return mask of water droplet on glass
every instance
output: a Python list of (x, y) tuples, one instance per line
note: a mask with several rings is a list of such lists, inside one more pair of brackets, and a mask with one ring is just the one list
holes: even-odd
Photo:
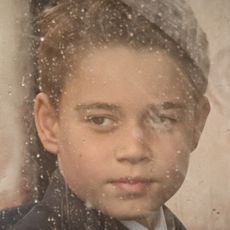
[(91, 202), (87, 200), (86, 203), (86, 207), (88, 208), (92, 208), (92, 206)]
[(128, 14), (128, 19), (132, 20), (130, 19), (132, 19), (132, 15), (130, 14)]
[(24, 87), (25, 87), (25, 76), (23, 76), (22, 79), (21, 86)]
[(12, 86), (8, 86), (8, 95), (11, 96), (12, 94)]
[(162, 17), (162, 13), (160, 11), (158, 14), (159, 17)]
[(181, 154), (181, 150), (177, 150), (177, 154)]

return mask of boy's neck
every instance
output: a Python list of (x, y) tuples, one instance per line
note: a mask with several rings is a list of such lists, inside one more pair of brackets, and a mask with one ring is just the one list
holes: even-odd
[[(151, 216), (140, 218), (134, 220), (130, 220), (130, 221), (134, 221), (142, 225), (148, 229), (155, 229), (155, 228), (158, 224), (161, 218), (161, 207), (159, 210), (155, 211), (154, 210), (152, 214), (151, 215)], [(122, 221), (122, 223), (126, 225), (129, 221)]]

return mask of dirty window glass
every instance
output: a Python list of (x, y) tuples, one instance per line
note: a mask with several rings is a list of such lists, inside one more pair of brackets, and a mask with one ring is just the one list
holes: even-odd
[(180, 0), (175, 1), (163, 0), (121, 0), (117, 1), (107, 0), (47, 0), (13, 1), (1, 0), (0, 5), (0, 74), (0, 141), (1, 145), (0, 160), (0, 229), (24, 229), (28, 226), (38, 229), (133, 229), (144, 226), (148, 229), (227, 229), (230, 224), (228, 216), (230, 209), (229, 149), (230, 133), (230, 88), (230, 43), (229, 39), (230, 29), (229, 0), (212, 1)]

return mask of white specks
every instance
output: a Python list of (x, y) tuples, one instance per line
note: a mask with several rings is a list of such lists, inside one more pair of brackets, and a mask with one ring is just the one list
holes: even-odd
[(42, 42), (45, 40), (44, 37), (41, 37), (40, 40)]
[(55, 222), (55, 219), (52, 217), (48, 217), (48, 222)]
[(33, 136), (30, 136), (29, 139), (31, 144), (32, 144), (34, 139)]
[(166, 174), (166, 178), (170, 179), (168, 178), (170, 178), (170, 174)]
[(8, 95), (11, 96), (12, 94), (12, 86), (10, 84), (8, 87)]
[(25, 76), (23, 76), (22, 79), (21, 86), (24, 87), (25, 87)]
[(130, 14), (128, 14), (128, 19), (132, 20), (130, 19), (132, 19), (132, 15)]
[(149, 47), (149, 51), (153, 51), (153, 47)]
[(159, 17), (162, 17), (162, 13), (160, 11), (158, 14)]
[(171, 175), (170, 176), (170, 171), (168, 169), (166, 172), (166, 178), (169, 179), (170, 179)]
[(178, 155), (181, 154), (181, 150), (177, 150), (177, 153)]
[(102, 193), (102, 197), (106, 197), (106, 194), (104, 193)]
[(85, 204), (87, 208), (91, 209), (92, 207), (92, 205), (90, 201), (88, 200), (87, 199)]

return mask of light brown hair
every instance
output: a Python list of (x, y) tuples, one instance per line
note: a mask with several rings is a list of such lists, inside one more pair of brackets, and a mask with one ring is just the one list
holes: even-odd
[[(85, 52), (89, 51), (91, 47), (101, 47), (113, 44), (119, 44), (131, 47), (137, 49), (161, 49), (166, 50), (169, 54), (177, 59), (188, 76), (194, 74), (200, 74), (198, 70), (194, 67), (192, 60), (188, 56), (178, 45), (159, 28), (144, 17), (139, 13), (120, 1), (108, 0), (86, 0), (82, 1), (78, 0), (73, 1), (67, 0), (52, 8), (46, 10), (39, 18), (36, 25), (36, 32), (39, 37), (36, 50), (36, 56), (38, 75), (37, 79), (40, 91), (45, 92), (50, 98), (53, 105), (58, 105), (61, 94), (68, 77), (79, 62)], [(200, 92), (196, 92), (195, 96), (203, 95), (206, 88), (206, 84)], [(196, 87), (193, 83), (195, 89)]]

